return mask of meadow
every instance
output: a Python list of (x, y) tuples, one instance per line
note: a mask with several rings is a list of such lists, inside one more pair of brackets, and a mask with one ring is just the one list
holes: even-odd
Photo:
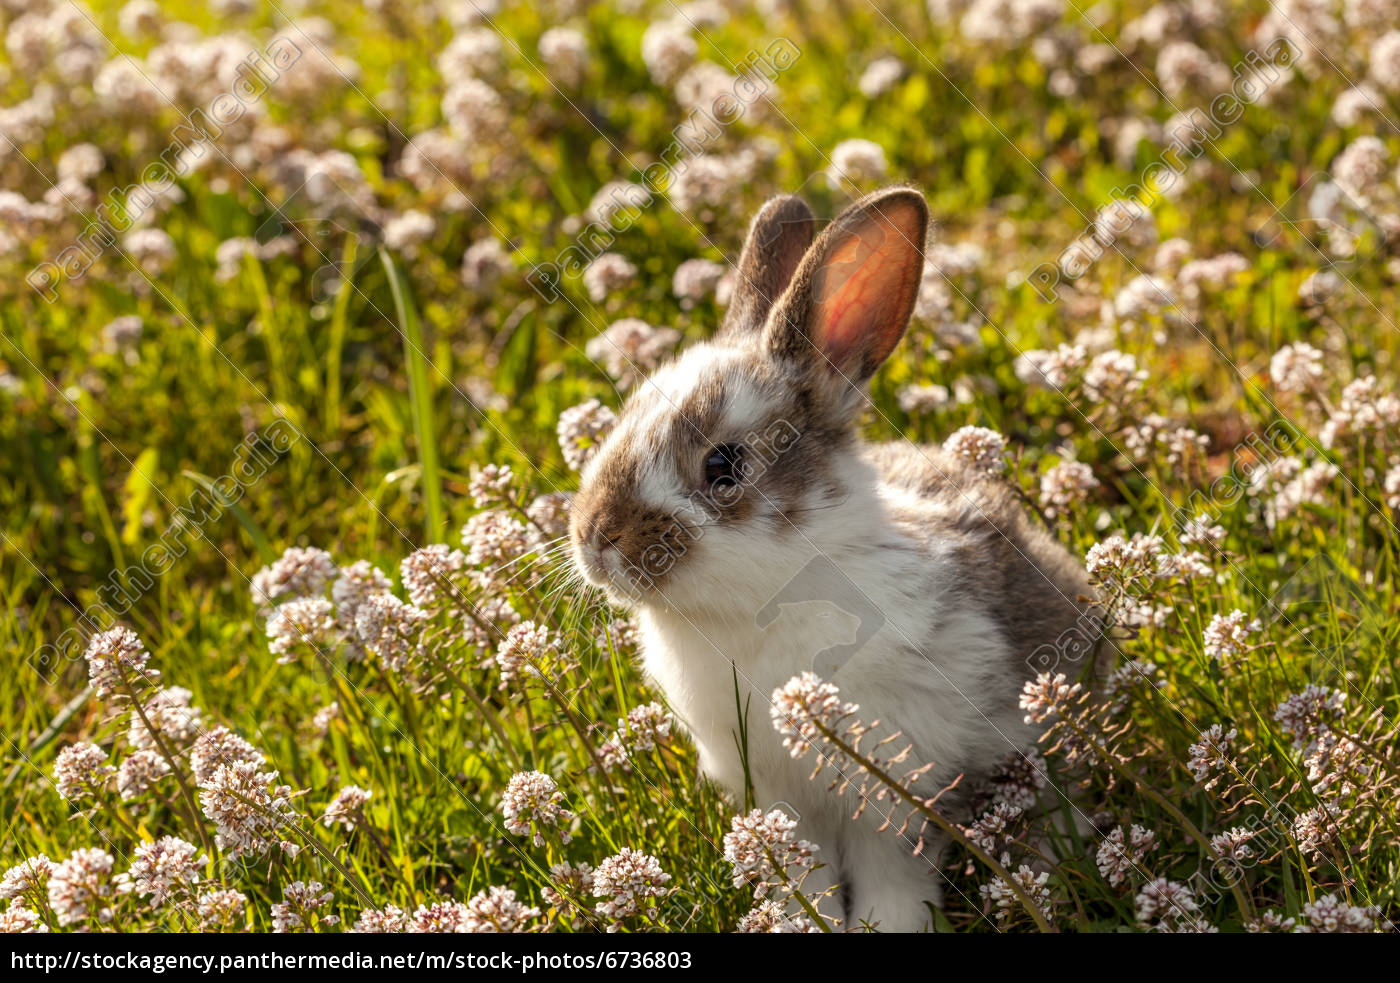
[[(861, 931), (820, 918), (802, 889), (814, 858), (778, 803), (732, 800), (701, 776), (685, 728), (637, 669), (635, 625), (569, 571), (565, 525), (578, 474), (636, 381), (722, 318), (749, 218), (772, 194), (800, 193), (825, 220), (864, 192), (901, 182), (923, 190), (936, 221), (909, 336), (872, 382), (867, 436), (943, 445), (996, 475), (1085, 563), (1106, 615), (1033, 654), (1040, 675), (1021, 700), (1046, 737), (986, 793), (976, 821), (952, 824), (872, 754), (843, 759), (857, 777), (830, 792), (894, 809), (892, 825), (950, 824), (956, 841), (930, 872), (947, 884), (936, 932), (1375, 932), (1400, 915), (1399, 620), (1400, 23), (1383, 0), (944, 0), (876, 5), (865, 0), (424, 2), (0, 0), (0, 735), (0, 929), (7, 931)], [(1031, 829), (1034, 811), (1089, 819), (1048, 847)], [(775, 726), (771, 706), (750, 706), (749, 730)]]

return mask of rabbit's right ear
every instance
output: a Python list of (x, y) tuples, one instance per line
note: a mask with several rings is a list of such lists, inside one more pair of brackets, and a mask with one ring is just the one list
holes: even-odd
[(794, 195), (783, 195), (770, 199), (752, 221), (736, 272), (736, 278), (730, 303), (719, 332), (721, 336), (760, 331), (773, 304), (782, 295), (813, 239), (816, 220), (812, 210), (802, 198)]

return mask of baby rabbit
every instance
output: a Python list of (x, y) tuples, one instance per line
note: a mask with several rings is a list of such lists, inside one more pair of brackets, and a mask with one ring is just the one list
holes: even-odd
[[(1012, 491), (935, 446), (862, 443), (856, 428), (869, 380), (903, 336), (919, 291), (929, 211), (919, 191), (891, 187), (854, 203), (815, 237), (812, 210), (797, 196), (770, 199), (751, 224), (731, 305), (714, 340), (693, 346), (638, 387), (620, 414), (617, 426), (586, 466), (571, 513), (572, 558), (586, 580), (635, 613), (641, 626), (644, 668), (695, 739), (703, 772), (742, 799), (746, 775), (738, 744), (740, 708), (751, 705), (746, 764), (758, 805), (784, 805), (799, 815), (799, 835), (818, 844), (823, 867), (807, 875), (804, 891), (825, 895), (821, 910), (852, 928), (868, 923), (886, 931), (918, 931), (942, 896), (938, 841), (913, 854), (915, 834), (879, 829), (890, 804), (873, 801), (856, 820), (854, 794), (841, 797), (810, 777), (813, 757), (793, 760), (767, 719), (774, 689), (806, 670), (833, 681), (867, 724), (879, 720), (902, 735), (890, 748), (912, 745), (911, 762), (934, 765), (917, 786), (927, 795), (962, 777), (938, 807), (963, 822), (970, 792), (1037, 737), (1017, 706), (1031, 653), (1076, 623), (1087, 588), (1081, 564), (1023, 513)], [(857, 623), (854, 643), (848, 626), (817, 615), (833, 605)]]

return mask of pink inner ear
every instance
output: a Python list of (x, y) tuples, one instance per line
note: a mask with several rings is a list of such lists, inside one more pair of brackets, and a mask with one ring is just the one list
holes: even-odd
[(911, 313), (922, 272), (923, 213), (915, 204), (899, 202), (869, 209), (843, 237), (833, 243), (814, 282), (816, 302), (809, 331), (812, 340), (838, 370), (863, 376), (873, 373), (899, 342)]

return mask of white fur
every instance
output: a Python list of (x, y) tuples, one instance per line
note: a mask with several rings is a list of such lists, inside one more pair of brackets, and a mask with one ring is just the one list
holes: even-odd
[[(865, 723), (883, 722), (882, 732), (902, 731), (901, 744), (913, 743), (911, 762), (936, 764), (924, 790), (934, 791), (966, 770), (982, 770), (1032, 741), (1021, 720), (1004, 706), (992, 718), (974, 703), (980, 695), (1004, 689), (993, 676), (1005, 665), (1005, 642), (987, 616), (945, 600), (958, 572), (949, 557), (902, 534), (889, 517), (889, 505), (898, 500), (902, 509), (932, 506), (881, 485), (877, 474), (858, 452), (833, 462), (850, 496), (838, 505), (803, 513), (801, 525), (774, 538), (755, 535), (750, 523), (706, 526), (662, 590), (639, 605), (645, 668), (697, 743), (703, 771), (740, 798), (744, 786), (734, 681), (737, 672), (740, 702), (750, 701), (748, 765), (759, 807), (785, 807), (799, 816), (799, 835), (818, 843), (824, 867), (803, 885), (810, 894), (839, 883), (844, 889), (823, 904), (824, 911), (842, 918), (849, 928), (876, 922), (883, 931), (915, 931), (927, 923), (926, 901), (941, 902), (944, 879), (937, 869), (942, 843), (935, 841), (919, 856), (912, 856), (919, 823), (903, 838), (896, 831), (907, 810), (894, 813), (894, 828), (878, 831), (892, 806), (872, 801), (859, 822), (850, 820), (858, 804), (853, 791), (841, 798), (826, 789), (833, 775), (810, 780), (814, 756), (794, 760), (782, 746), (769, 715), (772, 691), (803, 671), (813, 670), (816, 653), (853, 638), (854, 619), (820, 602), (789, 605), (764, 629), (757, 625), (757, 610), (818, 554), (830, 559), (887, 618), (880, 630), (832, 679)], [(677, 508), (682, 504), (680, 482), (666, 486), (649, 481), (643, 486), (656, 507)], [(766, 402), (765, 394), (752, 393), (739, 400), (754, 411)]]

